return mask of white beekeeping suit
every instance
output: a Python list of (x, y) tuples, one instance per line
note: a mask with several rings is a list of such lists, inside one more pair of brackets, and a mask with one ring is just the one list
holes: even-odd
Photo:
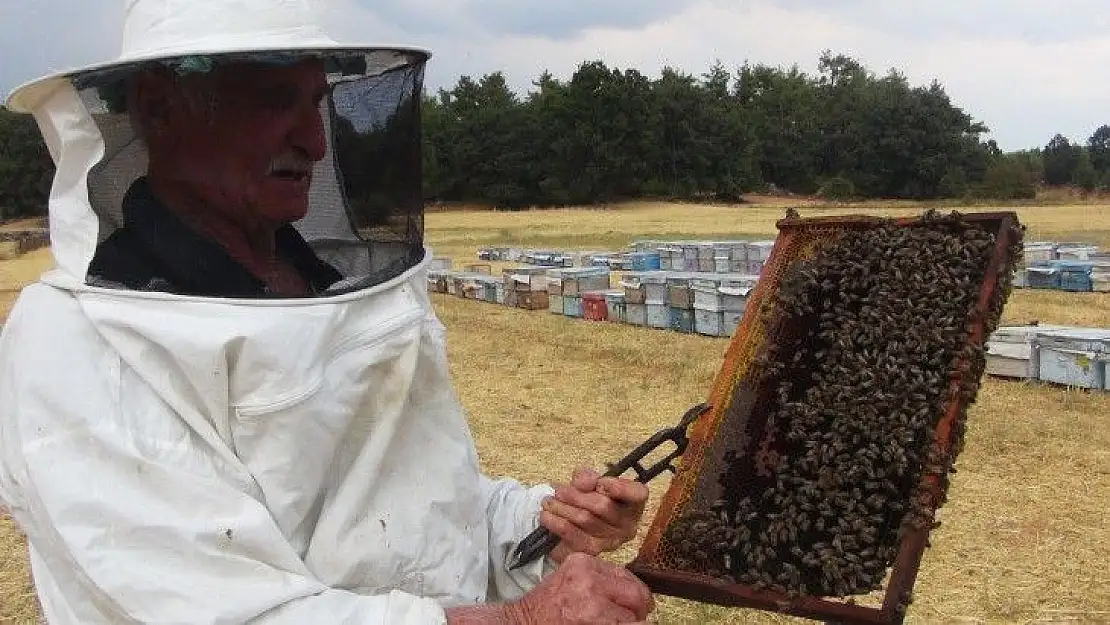
[[(537, 525), (540, 501), (553, 490), (484, 477), (447, 369), (443, 329), (427, 299), (419, 175), (418, 151), (399, 149), (393, 168), (361, 163), (337, 147), (388, 127), (406, 132), (407, 143), (371, 142), (385, 159), (390, 145), (411, 148), (418, 139), (418, 106), (425, 53), (417, 49), (342, 46), (319, 32), (301, 0), (128, 0), (122, 55), (114, 61), (37, 80), (15, 91), (8, 106), (35, 116), (57, 168), (49, 205), (52, 248), (57, 267), (21, 293), (0, 341), (0, 499), (29, 538), (33, 577), (50, 623), (346, 623), (441, 624), (447, 606), (516, 599), (553, 569), (547, 558), (511, 572), (506, 567), (509, 551)], [(96, 247), (119, 225), (122, 194), (145, 169), (145, 154), (118, 99), (120, 82), (142, 61), (166, 63), (180, 71), (204, 71), (211, 58), (281, 58), (280, 53), (321, 57), (329, 62), (331, 90), (322, 105), (328, 124), (329, 155), (315, 169), (308, 216), (295, 225), (307, 241), (344, 275), (339, 287), (311, 297), (251, 299), (189, 296), (100, 285), (87, 277)], [(372, 201), (360, 195), (361, 184), (384, 188)]]

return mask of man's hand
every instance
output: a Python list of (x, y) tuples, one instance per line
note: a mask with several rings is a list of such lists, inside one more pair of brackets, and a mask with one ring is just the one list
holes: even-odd
[(535, 588), (514, 604), (507, 605), (509, 616), (508, 622), (532, 625), (570, 625), (608, 623), (643, 623), (654, 608), (654, 600), (649, 589), (638, 579), (626, 570), (592, 556), (579, 553), (569, 555), (555, 572), (548, 576)]
[(549, 556), (556, 562), (562, 562), (570, 553), (579, 552), (594, 555), (615, 550), (636, 537), (649, 494), (647, 486), (630, 479), (603, 477), (593, 470), (582, 468), (574, 472), (570, 484), (555, 485), (555, 497), (545, 500), (539, 521), (562, 540)]
[(608, 624), (643, 624), (655, 607), (653, 596), (647, 586), (625, 569), (595, 557), (576, 552), (568, 556), (555, 572), (547, 576), (534, 588), (518, 600), (510, 603), (452, 607), (446, 610), (447, 625), (585, 625)]

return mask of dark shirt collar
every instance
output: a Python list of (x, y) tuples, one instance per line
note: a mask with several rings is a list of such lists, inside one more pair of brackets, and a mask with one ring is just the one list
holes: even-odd
[[(264, 283), (231, 257), (222, 247), (189, 227), (168, 209), (154, 194), (146, 178), (139, 178), (128, 191), (122, 203), (124, 228), (131, 232), (129, 239), (142, 248), (141, 253), (130, 257), (145, 257), (152, 261), (151, 277), (168, 283), (175, 292), (224, 297), (273, 297)], [(343, 277), (333, 267), (318, 258), (311, 248), (295, 228), (287, 223), (275, 232), (277, 254), (292, 264), (306, 281), (313, 293), (322, 292)]]

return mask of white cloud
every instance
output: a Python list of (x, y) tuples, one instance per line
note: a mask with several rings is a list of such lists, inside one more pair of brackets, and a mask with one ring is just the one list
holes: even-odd
[[(420, 45), (436, 53), (426, 74), (429, 87), (451, 86), (460, 74), (478, 75), (502, 69), (515, 87), (524, 91), (545, 68), (565, 79), (581, 61), (600, 59), (612, 66), (635, 68), (653, 76), (665, 64), (700, 75), (718, 58), (730, 68), (749, 61), (814, 70), (818, 55), (826, 48), (854, 56), (878, 74), (894, 66), (919, 85), (938, 78), (956, 104), (989, 126), (1004, 149), (1044, 145), (1057, 131), (1081, 142), (1110, 116), (1110, 85), (1101, 80), (1101, 65), (1110, 55), (1110, 2), (1101, 0), (937, 0), (927, 3), (910, 0), (629, 0), (552, 2), (541, 0), (334, 0), (331, 23), (340, 37), (354, 41)], [(0, 2), (0, 87), (5, 93), (17, 83), (45, 72), (116, 56), (122, 0), (42, 0), (19, 2)]]

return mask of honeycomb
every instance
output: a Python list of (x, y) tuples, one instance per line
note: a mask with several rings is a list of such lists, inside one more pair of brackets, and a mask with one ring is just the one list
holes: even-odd
[[(974, 401), (985, 366), (982, 344), (997, 325), (1010, 291), (1013, 264), (1021, 257), (1022, 230), (1013, 213), (970, 215), (929, 213), (915, 219), (842, 218), (780, 221), (780, 235), (716, 382), (710, 400), (717, 408), (694, 428), (693, 439), (632, 570), (684, 574), (686, 598), (698, 598), (697, 584), (715, 588), (713, 602), (743, 605), (756, 593), (770, 593), (788, 602), (799, 598), (842, 598), (871, 593), (892, 582), (884, 610), (904, 611), (927, 533), (933, 529), (936, 509), (946, 501), (949, 474), (962, 447), (967, 409)], [(736, 588), (736, 597), (721, 599), (720, 585)], [(665, 582), (655, 590), (669, 592)]]

